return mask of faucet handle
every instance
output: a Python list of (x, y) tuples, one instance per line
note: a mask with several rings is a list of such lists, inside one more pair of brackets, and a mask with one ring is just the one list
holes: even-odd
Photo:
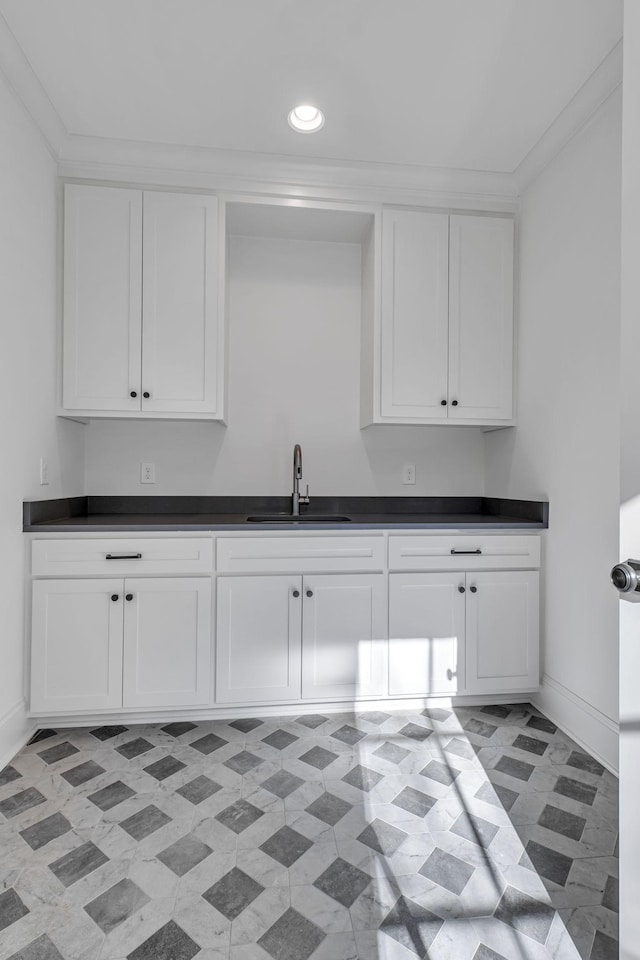
[(310, 485), (306, 484), (306, 492), (304, 496), (305, 497), (300, 497), (300, 502), (303, 502), (308, 504), (310, 501), (309, 490), (309, 486)]

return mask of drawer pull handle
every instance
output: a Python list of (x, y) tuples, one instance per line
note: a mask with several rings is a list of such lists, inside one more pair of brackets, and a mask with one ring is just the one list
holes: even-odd
[(130, 554), (111, 554), (109, 553), (105, 555), (105, 560), (137, 560), (142, 559), (142, 553)]
[(482, 553), (481, 549), (479, 548), (472, 550), (462, 550), (454, 548), (451, 548), (451, 555), (481, 555)]

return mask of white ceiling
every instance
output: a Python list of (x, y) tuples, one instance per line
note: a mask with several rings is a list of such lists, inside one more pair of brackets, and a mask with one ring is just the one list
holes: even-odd
[[(395, 163), (502, 172), (513, 171), (622, 35), (622, 0), (54, 0), (0, 0), (0, 11), (69, 133), (76, 135), (327, 159)], [(295, 103), (312, 101), (326, 111), (326, 126), (314, 136), (296, 134), (287, 126), (286, 113)]]

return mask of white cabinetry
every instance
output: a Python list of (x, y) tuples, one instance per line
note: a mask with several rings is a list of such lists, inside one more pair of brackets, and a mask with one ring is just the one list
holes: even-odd
[(216, 699), (220, 702), (263, 702), (299, 699), (301, 694), (301, 654), (302, 578), (298, 576), (263, 576), (219, 577), (217, 589), (217, 640)]
[(335, 574), (303, 577), (302, 692), (303, 699), (348, 698), (363, 696), (382, 696), (385, 692), (385, 661), (383, 644), (386, 637), (386, 584), (383, 574)]
[(175, 539), (146, 537), (125, 539), (36, 539), (32, 545), (32, 572), (45, 578), (32, 581), (31, 710), (39, 714), (138, 708), (204, 705), (210, 703), (211, 671), (212, 542), (204, 538)]
[(385, 695), (386, 592), (384, 542), (383, 536), (317, 536), (305, 535), (220, 537), (217, 542), (217, 566), (218, 570), (216, 694), (218, 702), (275, 702), (281, 700), (343, 699)]
[(92, 416), (173, 417), (223, 419), (224, 325), (219, 303), (218, 209), (216, 197), (66, 184), (65, 189), (63, 345), (62, 356), (62, 410)]
[(539, 688), (539, 537), (523, 535), (426, 535), (392, 534), (389, 538), (389, 695), (414, 695), (518, 693)]
[(466, 633), (467, 693), (493, 693), (537, 689), (539, 682), (539, 573), (532, 571), (498, 571), (467, 574)]
[(380, 329), (374, 343), (373, 363), (381, 369), (378, 386), (373, 376), (374, 402), (369, 422), (499, 424), (512, 419), (513, 321), (513, 219), (478, 215), (449, 215), (416, 210), (384, 209), (382, 215)]
[(464, 575), (450, 573), (391, 574), (389, 578), (389, 694), (393, 696), (438, 695), (453, 695), (464, 688), (465, 642), (465, 598), (459, 587), (464, 590)]
[(69, 579), (65, 580), (42, 580), (33, 582), (32, 608), (31, 683), (31, 711), (62, 713), (69, 711), (112, 709), (122, 706), (123, 608), (123, 584), (121, 580), (103, 579), (96, 580)]

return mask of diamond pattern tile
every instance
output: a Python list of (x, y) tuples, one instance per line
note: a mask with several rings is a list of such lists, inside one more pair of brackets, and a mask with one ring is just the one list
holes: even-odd
[(263, 742), (279, 750), (282, 750), (298, 740), (300, 738), (287, 731), (280, 729), (263, 738)]
[(341, 741), (346, 744), (354, 746), (365, 738), (366, 734), (350, 725), (343, 725), (331, 735), (334, 739)]
[(182, 877), (212, 853), (212, 849), (192, 834), (188, 834), (157, 854), (157, 859), (170, 869), (178, 876)]
[(357, 840), (366, 845), (376, 852), (388, 857), (392, 856), (396, 852), (408, 835), (406, 832), (380, 819), (376, 819), (358, 835)]
[(343, 781), (360, 790), (367, 793), (373, 789), (383, 778), (383, 775), (372, 769), (359, 764), (342, 778)]
[(475, 870), (474, 866), (456, 857), (441, 849), (436, 847), (419, 871), (423, 876), (431, 880), (455, 894), (459, 896), (463, 891)]
[(138, 737), (116, 748), (116, 752), (126, 759), (129, 760), (148, 752), (153, 749), (153, 744), (144, 738)]
[(533, 940), (542, 944), (546, 942), (554, 916), (554, 910), (546, 904), (535, 899), (511, 886), (507, 886), (495, 911), (496, 918)]
[(264, 811), (245, 800), (240, 799), (222, 810), (215, 818), (226, 827), (238, 835), (254, 824), (258, 819), (264, 815)]
[(338, 754), (319, 746), (315, 746), (301, 755), (299, 759), (303, 762), (314, 767), (319, 770), (323, 770), (338, 758)]
[(87, 782), (105, 772), (103, 767), (93, 761), (87, 761), (66, 771), (61, 774), (62, 778), (73, 787), (79, 786)]
[(14, 889), (11, 888), (0, 893), (0, 932), (28, 914), (29, 910), (25, 905)]
[(288, 868), (313, 846), (313, 842), (304, 836), (288, 826), (284, 826), (259, 847), (262, 851), (284, 866)]
[(325, 791), (322, 795), (306, 807), (306, 812), (331, 826), (335, 826), (352, 808), (352, 805), (341, 798), (333, 795)]
[(128, 879), (123, 879), (106, 891), (87, 904), (84, 909), (105, 935), (114, 929), (134, 914), (149, 902), (149, 897), (134, 883)]
[(265, 761), (248, 751), (242, 751), (224, 762), (224, 765), (241, 776), (246, 774)]
[[(540, 960), (571, 955), (570, 935), (551, 923), (558, 908), (569, 914), (582, 960), (617, 958), (618, 885), (614, 846), (616, 784), (601, 764), (538, 713), (519, 703), (408, 711), (396, 704), (388, 711), (301, 714), (295, 719), (254, 718), (200, 722), (182, 719), (147, 725), (106, 725), (87, 730), (43, 730), (0, 774), (0, 823), (5, 839), (1, 869), (9, 881), (0, 887), (0, 939), (12, 937), (8, 960), (68, 960), (117, 941), (118, 948), (104, 950), (104, 960), (186, 960), (211, 954), (212, 960), (370, 960), (411, 960), (511, 960), (510, 942)], [(56, 887), (68, 910), (64, 926), (44, 935), (41, 914)], [(12, 877), (30, 878), (24, 889)]]
[(67, 887), (75, 883), (107, 862), (109, 858), (90, 840), (49, 864), (49, 868), (63, 885)]
[(201, 948), (175, 921), (171, 920), (152, 935), (133, 951), (127, 955), (127, 960), (190, 960), (201, 952)]
[(339, 857), (315, 880), (314, 886), (345, 907), (351, 907), (371, 882), (371, 877), (362, 870)]
[(314, 923), (292, 908), (289, 908), (257, 942), (274, 960), (307, 960), (316, 950), (325, 938), (326, 934)]
[(438, 917), (423, 906), (409, 899), (401, 897), (383, 921), (381, 925), (381, 930), (404, 947), (410, 954), (414, 954), (422, 960), (428, 960), (430, 947), (437, 936), (444, 922), (442, 918)]
[(297, 776), (284, 770), (280, 770), (275, 774), (268, 778), (261, 784), (262, 788), (283, 799), (287, 797), (304, 784), (304, 780)]
[(230, 921), (235, 919), (264, 891), (265, 887), (240, 869), (235, 867), (201, 895), (204, 899)]
[(120, 827), (125, 830), (128, 834), (138, 841), (142, 840), (171, 821), (171, 818), (155, 806), (151, 804), (131, 816), (120, 822)]

